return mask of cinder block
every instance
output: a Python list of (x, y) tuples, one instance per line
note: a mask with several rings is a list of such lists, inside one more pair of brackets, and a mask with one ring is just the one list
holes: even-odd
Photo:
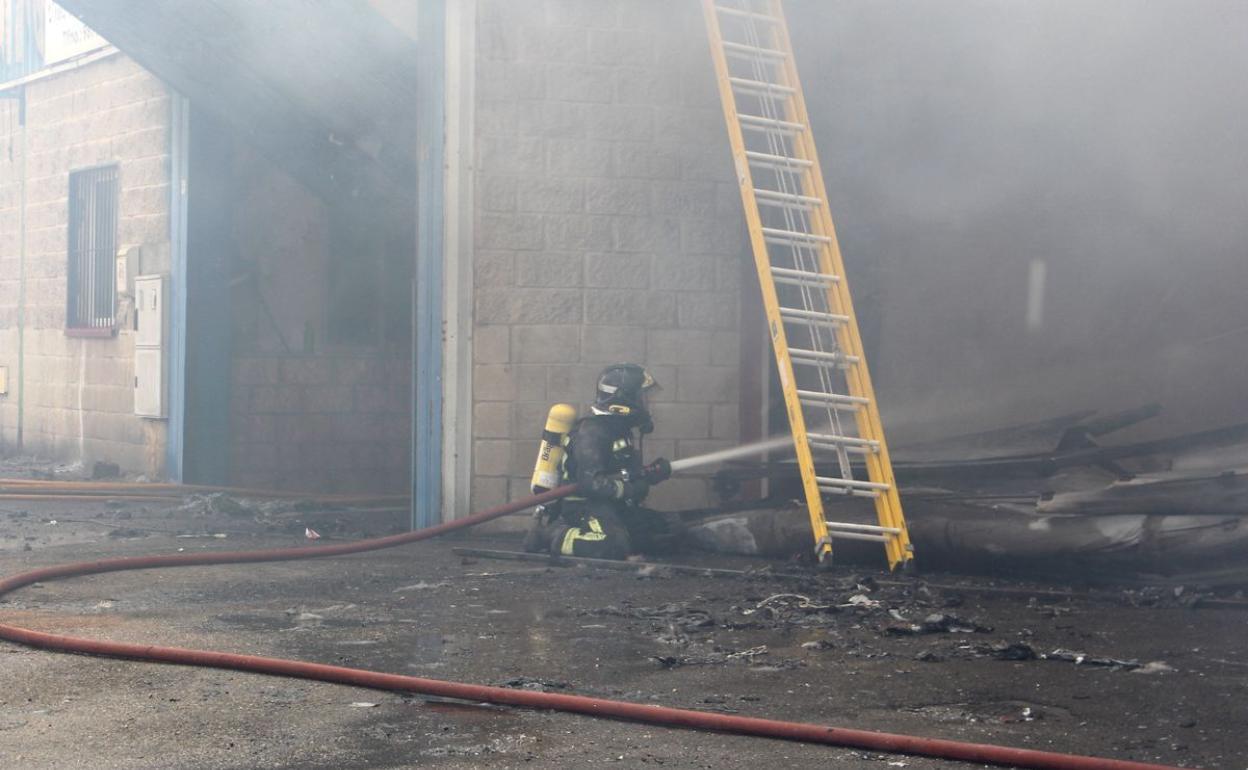
[(583, 365), (557, 365), (548, 367), (547, 395), (551, 403), (565, 402), (577, 405), (583, 405), (593, 400), (596, 388), (597, 379), (602, 367), (594, 364)]
[(519, 181), (517, 177), (495, 174), (481, 174), (475, 187), (478, 209), (485, 212), (514, 212), (517, 208), (517, 192)]
[(682, 165), (681, 170), (682, 178), (686, 180), (699, 180), (715, 182), (728, 182), (734, 179), (731, 154), (727, 152), (717, 143), (706, 145), (687, 145), (681, 157)]
[(510, 467), (511, 449), (512, 442), (508, 440), (486, 439), (480, 439), (473, 442), (473, 458), (474, 474), (478, 476), (506, 476)]
[[(565, 26), (581, 29), (611, 28), (617, 25), (617, 9), (620, 4), (619, 0), (593, 0), (589, 2), (582, 0), (543, 0), (541, 13), (546, 25), (558, 27)], [(525, 7), (532, 10), (534, 3), (528, 3)]]
[(579, 179), (542, 177), (526, 181), (518, 194), (517, 207), (520, 212), (561, 213), (578, 212), (584, 210), (584, 200), (583, 181)]
[(475, 326), (473, 332), (472, 342), (474, 362), (479, 363), (510, 363), (510, 328), (506, 326)]
[(543, 165), (544, 139), (523, 136), (512, 134), (484, 135), (477, 137), (477, 169), (481, 174), (496, 175), (516, 175), (523, 176), (540, 174)]
[(650, 406), (655, 424), (655, 429), (652, 435), (657, 439), (695, 439), (708, 438), (710, 434), (710, 407), (706, 404), (680, 403), (655, 403)]
[(647, 216), (651, 210), (650, 182), (638, 179), (593, 179), (585, 181), (585, 209), (592, 213), (607, 214), (619, 216)]
[(709, 218), (716, 216), (716, 184), (711, 182), (693, 181), (663, 181), (655, 181), (652, 187), (653, 203), (653, 211), (664, 212), (670, 216)]
[(522, 252), (516, 255), (516, 285), (524, 287), (576, 287), (582, 285), (582, 275), (583, 259), (580, 253)]
[(705, 107), (695, 107), (683, 101), (684, 96), (678, 96), (682, 101), (679, 109), (663, 109), (655, 111), (655, 130), (657, 135), (679, 142), (683, 147), (693, 146), (700, 147), (717, 147), (725, 157), (731, 157), (730, 146), (727, 141), (723, 113), (718, 101), (717, 88), (712, 82), (711, 89), (716, 102)]
[(519, 38), (517, 45), (519, 56), (524, 61), (540, 62), (583, 63), (587, 60), (588, 31), (582, 26), (568, 26), (566, 21), (557, 26), (537, 26), (527, 25), (514, 31)]
[(546, 325), (542, 326), (517, 326), (512, 328), (512, 353), (515, 360), (520, 363), (554, 363), (579, 361), (581, 356), (579, 333), (581, 327), (574, 325)]
[[(544, 97), (546, 89), (546, 65), (542, 62), (528, 62), (511, 59), (497, 59), (492, 56), (477, 60), (477, 99), (484, 101), (515, 99), (539, 99)], [(516, 36), (521, 30), (513, 28), (509, 33)], [(518, 54), (519, 45), (515, 46)]]
[(679, 113), (684, 111), (675, 109), (671, 106), (678, 103), (680, 99), (679, 77), (674, 77), (670, 71), (664, 71), (652, 66), (622, 66), (614, 69), (614, 100), (619, 104), (645, 106), (664, 105), (662, 112), (669, 110)]
[(611, 363), (616, 362), (642, 362), (648, 360), (646, 331), (635, 327), (595, 326), (582, 326), (581, 360), (585, 362)]
[(680, 328), (735, 329), (738, 321), (740, 300), (738, 295), (713, 292), (689, 292), (681, 294), (678, 311)]
[(582, 293), (580, 289), (518, 288), (509, 289), (487, 288), (476, 291), (476, 321), (480, 324), (571, 324), (580, 323), (582, 316)]
[(235, 357), (233, 364), (233, 382), (240, 384), (266, 384), (271, 387), (277, 385), (277, 375), (278, 363), (276, 358), (245, 358)]
[(513, 100), (478, 100), (474, 121), (477, 138), (510, 136), (514, 135), (525, 136), (533, 136), (533, 131), (521, 132), (516, 129), (521, 123), (521, 104)]
[(522, 136), (529, 136), (563, 140), (588, 138), (587, 113), (592, 105), (576, 102), (555, 102), (543, 100), (518, 102), (511, 124), (505, 124), (504, 130), (515, 132)]
[[(743, 253), (735, 257), (730, 255), (717, 261), (716, 268), (716, 289), (719, 291), (739, 294), (741, 290), (743, 281), (747, 275), (752, 282), (751, 286), (753, 291), (757, 292), (757, 277), (751, 273), (756, 272), (752, 259)], [(743, 241), (748, 239), (743, 235)]]
[(711, 363), (718, 365), (731, 366), (740, 366), (740, 355), (741, 333), (737, 331), (717, 331), (713, 333), (711, 345)]
[(711, 438), (736, 442), (740, 440), (740, 406), (736, 404), (716, 404), (711, 407)]
[(585, 323), (592, 325), (637, 326), (662, 327), (675, 325), (677, 294), (669, 292), (649, 291), (634, 291), (607, 289), (586, 289), (585, 294)]
[[(516, 26), (504, 24), (485, 14), (480, 14), (477, 26), (476, 46), (478, 61), (503, 62), (515, 62), (519, 57), (519, 37), (515, 34)], [(505, 4), (496, 2), (478, 4), (480, 9), (488, 11)], [(514, 2), (510, 7), (515, 7)]]
[(699, 219), (687, 218), (681, 221), (681, 250), (687, 254), (702, 254), (725, 255), (735, 257), (745, 254), (747, 242), (745, 229), (738, 222), (722, 219)]
[(304, 406), (307, 411), (326, 413), (352, 411), (354, 407), (354, 401), (351, 387), (346, 386), (313, 386), (305, 389)]
[(610, 102), (613, 95), (611, 67), (582, 64), (548, 63), (545, 68), (545, 98), (560, 101), (589, 102)]
[(652, 286), (675, 290), (710, 291), (716, 287), (717, 265), (718, 259), (713, 255), (691, 254), (682, 254), (677, 251), (657, 252), (652, 261)]
[(546, 171), (548, 175), (586, 178), (611, 176), (612, 172), (613, 151), (611, 142), (595, 140), (570, 140), (568, 141), (549, 141), (546, 147)]
[(331, 367), (328, 360), (314, 357), (284, 358), (280, 364), (280, 382), (284, 385), (325, 385), (331, 382)]
[(739, 396), (740, 369), (729, 366), (690, 366), (678, 366), (677, 383), (677, 399), (681, 402), (720, 403), (737, 403)]
[(473, 397), (475, 401), (512, 401), (516, 396), (516, 389), (515, 378), (511, 367), (507, 365), (495, 364), (478, 364), (474, 366), (473, 381)]
[[(733, 440), (709, 439), (693, 439), (691, 440), (677, 440), (677, 452), (680, 457), (692, 457), (732, 448), (738, 445)], [(699, 469), (706, 473), (718, 469), (722, 465), (716, 464)]]
[(709, 331), (694, 329), (650, 329), (647, 333), (647, 361), (656, 364), (709, 364), (711, 360), (711, 350), (712, 336)]
[(553, 403), (548, 404), (544, 401), (519, 401), (514, 403), (512, 411), (513, 419), (511, 436), (516, 440), (529, 439), (536, 440), (540, 438), (545, 425), (549, 410)]
[[(361, 413), (371, 413), (388, 411), (388, 394), (386, 388), (373, 385), (362, 385), (353, 387), (353, 411)], [(324, 411), (335, 411), (333, 410), (320, 410)]]
[(304, 411), (302, 387), (286, 385), (274, 387), (265, 386), (255, 387), (252, 391), (252, 398), (249, 411), (254, 414), (278, 414)]
[(680, 179), (680, 147), (671, 143), (647, 142), (619, 142), (614, 147), (614, 167), (619, 178)]
[(473, 510), (482, 510), (500, 505), (507, 502), (507, 479), (503, 477), (486, 477), (474, 474), (471, 484), (471, 506)]
[(625, 141), (651, 141), (654, 137), (654, 114), (658, 108), (648, 104), (596, 104), (588, 107), (585, 113), (587, 134), (592, 138)]
[[(587, 60), (593, 63), (612, 66), (625, 65), (645, 66), (654, 62), (654, 36), (647, 31), (641, 30), (613, 29), (611, 30), (590, 30), (588, 41), (588, 53)], [(633, 2), (625, 2), (624, 7), (633, 6)]]
[(513, 286), (515, 283), (514, 252), (510, 251), (484, 250), (477, 250), (473, 256), (474, 286), (479, 288), (490, 287)]
[(472, 435), (484, 438), (511, 438), (512, 404), (507, 402), (482, 402), (474, 405), (473, 416)]
[(520, 364), (512, 366), (515, 383), (515, 400), (520, 401), (539, 401), (544, 402), (547, 398), (548, 365)]
[(678, 220), (658, 217), (616, 217), (614, 224), (615, 248), (620, 251), (645, 252), (660, 254), (677, 252), (680, 248), (680, 228)]
[(585, 275), (585, 285), (593, 288), (643, 289), (649, 286), (650, 261), (652, 257), (647, 254), (611, 252), (613, 253), (591, 253), (586, 256)]
[(646, 500), (646, 504), (660, 510), (678, 510), (702, 507), (708, 503), (707, 483), (703, 479), (677, 476), (654, 487)]
[(540, 445), (540, 440), (536, 438), (527, 438), (512, 441), (511, 460), (509, 475), (513, 478), (531, 478)]
[(585, 251), (609, 248), (612, 241), (612, 218), (605, 216), (574, 214), (554, 214), (543, 216), (545, 236), (545, 248), (549, 250)]
[(543, 237), (541, 221), (535, 217), (505, 214), (481, 213), (477, 219), (475, 243), (479, 249), (502, 249), (535, 250), (543, 247)]

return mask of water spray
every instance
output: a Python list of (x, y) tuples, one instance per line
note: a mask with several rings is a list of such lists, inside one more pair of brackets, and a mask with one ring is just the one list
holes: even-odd
[(673, 473), (722, 462), (763, 454), (770, 451), (793, 447), (793, 439), (791, 435), (782, 435), (745, 445), (672, 461), (670, 466)]

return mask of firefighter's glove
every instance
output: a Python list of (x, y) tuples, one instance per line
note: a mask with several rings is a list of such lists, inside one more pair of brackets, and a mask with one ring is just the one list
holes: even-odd
[(639, 504), (647, 497), (651, 484), (644, 479), (638, 479), (624, 483), (624, 492), (623, 499), (633, 504)]
[(631, 480), (627, 481), (618, 476), (599, 476), (583, 479), (578, 483), (577, 494), (588, 499), (607, 500), (625, 500), (638, 502), (646, 497), (650, 484), (643, 479)]
[(642, 469), (641, 478), (650, 485), (655, 485), (670, 478), (672, 471), (670, 462), (664, 458), (660, 458), (647, 465)]

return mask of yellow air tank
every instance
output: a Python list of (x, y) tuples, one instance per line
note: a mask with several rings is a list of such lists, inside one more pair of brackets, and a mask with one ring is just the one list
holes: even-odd
[(543, 434), (531, 482), (531, 489), (534, 494), (539, 494), (559, 486), (562, 462), (565, 451), (563, 441), (571, 429), (576, 418), (576, 408), (568, 404), (560, 403), (551, 407)]

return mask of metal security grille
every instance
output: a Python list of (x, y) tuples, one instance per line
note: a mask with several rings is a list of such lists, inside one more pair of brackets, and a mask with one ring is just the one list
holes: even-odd
[(118, 170), (115, 165), (72, 172), (69, 179), (68, 268), (67, 325), (69, 329), (92, 330), (112, 330), (115, 325), (116, 288), (115, 265), (118, 214)]

